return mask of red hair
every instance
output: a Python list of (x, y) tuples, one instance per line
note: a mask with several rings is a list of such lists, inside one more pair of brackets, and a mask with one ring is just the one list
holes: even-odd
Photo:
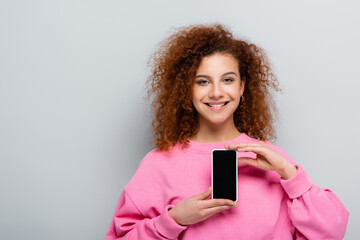
[(178, 142), (186, 146), (190, 137), (196, 134), (199, 128), (198, 114), (191, 101), (191, 92), (197, 70), (203, 58), (216, 53), (232, 54), (238, 61), (241, 78), (246, 78), (244, 97), (234, 114), (234, 123), (239, 131), (259, 140), (267, 140), (275, 138), (273, 124), (275, 120), (276, 109), (271, 92), (271, 88), (279, 92), (278, 82), (271, 69), (264, 51), (252, 43), (237, 39), (222, 25), (196, 25), (179, 29), (162, 42), (152, 56), (149, 62), (152, 72), (147, 81), (149, 97), (154, 97), (152, 106), (155, 114), (153, 122), (154, 134), (156, 145), (159, 150), (168, 150)]

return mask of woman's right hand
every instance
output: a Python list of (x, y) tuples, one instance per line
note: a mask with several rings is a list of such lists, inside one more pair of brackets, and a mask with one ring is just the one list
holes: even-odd
[(211, 194), (211, 186), (208, 190), (200, 194), (191, 197), (180, 202), (168, 211), (170, 217), (176, 222), (180, 225), (187, 225), (194, 224), (198, 222), (202, 221), (219, 212), (230, 208), (237, 207), (238, 204), (228, 199), (207, 199)]

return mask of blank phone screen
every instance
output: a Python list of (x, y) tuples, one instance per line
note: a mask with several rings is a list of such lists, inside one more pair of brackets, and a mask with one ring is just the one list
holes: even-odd
[(219, 198), (230, 199), (237, 202), (237, 159), (235, 150), (213, 150), (212, 155), (212, 184), (213, 198)]

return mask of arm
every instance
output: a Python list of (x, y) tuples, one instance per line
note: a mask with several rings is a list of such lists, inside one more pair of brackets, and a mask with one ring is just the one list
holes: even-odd
[(312, 182), (302, 167), (298, 165), (281, 149), (270, 144), (259, 141), (260, 142), (242, 143), (226, 146), (225, 147), (229, 149), (234, 149), (240, 152), (253, 152), (257, 155), (255, 159), (246, 157), (239, 158), (239, 162), (245, 163), (258, 168), (275, 171), (281, 176), (280, 182), (289, 197), (288, 206), (289, 217), (297, 230), (297, 236), (302, 239), (306, 238), (313, 239), (342, 239), (345, 233), (349, 214), (338, 198), (329, 189), (321, 189)]
[(180, 233), (184, 231), (188, 227), (183, 225), (189, 225), (203, 220), (223, 210), (238, 206), (233, 201), (226, 199), (207, 199), (211, 194), (211, 188), (204, 192), (188, 198), (176, 203), (172, 200), (176, 196), (167, 196), (166, 190), (163, 185), (166, 184), (168, 175), (166, 175), (167, 169), (159, 160), (151, 161), (156, 157), (157, 152), (150, 152), (142, 161), (134, 176), (124, 189), (117, 204), (109, 229), (106, 236), (106, 240), (123, 239), (177, 239)]
[(161, 214), (155, 217), (144, 216), (125, 190), (121, 195), (118, 203), (110, 226), (106, 236), (106, 240), (125, 239), (177, 239), (180, 233), (186, 229), (188, 225), (202, 221), (219, 212), (234, 207), (238, 207), (237, 203), (227, 199), (213, 199), (207, 200), (211, 193), (211, 187), (207, 191), (191, 197), (180, 202), (175, 206), (171, 205), (166, 206)]
[(106, 235), (106, 240), (125, 239), (177, 239), (180, 233), (188, 227), (185, 226), (179, 226), (168, 214), (168, 210), (173, 206), (166, 206), (161, 214), (153, 218), (145, 217), (138, 209), (124, 189), (121, 195), (116, 207), (110, 226)]
[(288, 207), (289, 216), (294, 226), (299, 231), (298, 235), (303, 235), (309, 239), (342, 239), (345, 233), (349, 214), (343, 205), (333, 192), (327, 189), (322, 189), (313, 183), (301, 166), (297, 166), (297, 173), (291, 178), (287, 180), (281, 180), (282, 186), (289, 196)]

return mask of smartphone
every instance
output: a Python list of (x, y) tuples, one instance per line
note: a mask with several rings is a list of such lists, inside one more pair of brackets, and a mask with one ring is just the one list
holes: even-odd
[(237, 201), (238, 191), (238, 172), (237, 153), (235, 150), (215, 149), (212, 152), (212, 162), (211, 166), (212, 176), (212, 199), (216, 198), (229, 199), (235, 202)]

